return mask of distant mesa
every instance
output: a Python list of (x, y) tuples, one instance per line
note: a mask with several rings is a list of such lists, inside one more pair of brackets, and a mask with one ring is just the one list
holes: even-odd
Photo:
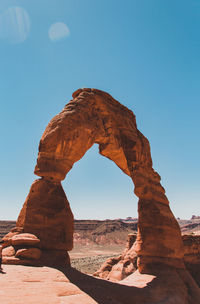
[[(135, 187), (134, 192), (139, 197), (138, 208), (138, 231), (134, 247), (134, 252), (137, 256), (137, 267), (138, 275), (149, 274), (157, 277), (157, 282), (160, 282), (159, 293), (154, 294), (151, 303), (166, 302), (165, 294), (167, 289), (168, 303), (172, 303), (176, 298), (176, 304), (198, 303), (200, 296), (200, 290), (186, 269), (184, 262), (184, 248), (178, 223), (171, 211), (165, 191), (160, 182), (161, 178), (157, 172), (153, 170), (149, 143), (146, 137), (138, 130), (134, 113), (106, 93), (96, 89), (85, 88), (76, 90), (72, 95), (73, 99), (66, 105), (62, 111), (51, 120), (43, 134), (39, 146), (39, 152), (35, 172), (40, 178), (34, 181), (17, 220), (16, 225), (4, 238), (7, 247), (13, 246), (11, 252), (15, 251), (15, 255), (9, 258), (3, 257), (4, 263), (39, 265), (49, 265), (53, 267), (71, 265), (68, 253), (73, 247), (73, 228), (74, 218), (69, 203), (62, 187), (61, 182), (72, 168), (75, 162), (79, 161), (95, 142), (99, 145), (99, 153), (111, 160), (126, 174), (132, 179)], [(16, 250), (13, 241), (18, 234), (21, 240), (24, 233), (34, 235), (34, 238), (39, 239), (39, 243), (34, 245), (31, 250), (28, 241), (20, 245), (20, 252)], [(137, 303), (147, 303), (140, 301), (143, 296), (141, 293)], [(112, 224), (108, 229), (116, 229)], [(123, 221), (116, 225), (124, 225)]]
[[(113, 219), (99, 220), (80, 220), (74, 219), (74, 235), (73, 239), (76, 244), (80, 242), (81, 243), (91, 243), (95, 242), (97, 244), (115, 243), (120, 244), (125, 244), (126, 235), (129, 233), (137, 233), (137, 225), (139, 219), (135, 218), (127, 217), (133, 219), (129, 221), (126, 217), (126, 219), (120, 218), (112, 220)], [(182, 235), (200, 235), (200, 219), (195, 219), (185, 220), (177, 219), (182, 233)], [(17, 225), (15, 221), (0, 221), (0, 239), (5, 235), (13, 228)], [(115, 228), (116, 233), (115, 235), (102, 227), (107, 227), (113, 225)], [(98, 237), (96, 229), (102, 232), (99, 235), (105, 236), (102, 238)], [(124, 223), (124, 225), (117, 225), (117, 222)], [(109, 226), (107, 222), (111, 224)]]
[(191, 219), (193, 220), (196, 219), (200, 219), (200, 216), (192, 215)]

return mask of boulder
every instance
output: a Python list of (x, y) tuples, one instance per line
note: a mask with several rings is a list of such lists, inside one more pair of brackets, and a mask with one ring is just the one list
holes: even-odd
[(35, 265), (33, 266), (39, 266), (35, 262), (35, 260), (32, 260), (28, 259), (30, 260), (20, 259), (15, 257), (11, 257), (3, 256), (3, 259), (2, 260), (3, 264), (12, 265), (22, 265), (31, 266)]
[(34, 235), (30, 233), (20, 233), (22, 234), (18, 234), (14, 235), (11, 239), (11, 242), (13, 246), (24, 246), (22, 245), (31, 246), (37, 246), (35, 247), (39, 246), (40, 242), (40, 240)]
[(31, 259), (36, 260), (40, 259), (42, 253), (40, 249), (36, 248), (26, 248), (24, 249), (18, 249), (15, 255), (16, 258), (24, 259), (28, 260), (26, 259)]
[(3, 247), (7, 247), (11, 245), (11, 241), (12, 237), (23, 232), (23, 228), (21, 227), (16, 227), (12, 229), (11, 230), (11, 231), (4, 236), (3, 239), (4, 242)]
[(9, 246), (5, 248), (2, 250), (2, 256), (9, 257), (15, 256), (15, 248), (13, 246)]

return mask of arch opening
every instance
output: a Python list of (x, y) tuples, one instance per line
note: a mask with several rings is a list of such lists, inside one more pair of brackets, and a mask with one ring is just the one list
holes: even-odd
[(106, 158), (101, 156), (98, 152), (98, 145), (94, 144), (86, 153), (82, 159), (76, 163), (75, 163), (73, 168), (68, 174), (66, 178), (62, 183), (64, 189), (67, 194), (75, 219), (95, 219), (99, 220), (123, 218), (130, 216), (137, 217), (137, 205), (138, 199), (134, 194), (133, 184), (130, 178), (121, 171), (113, 162)]

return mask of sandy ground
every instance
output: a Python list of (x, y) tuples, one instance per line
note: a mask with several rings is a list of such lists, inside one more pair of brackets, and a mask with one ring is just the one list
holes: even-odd
[(103, 255), (91, 256), (83, 258), (81, 258), (71, 259), (71, 266), (82, 272), (86, 273), (87, 274), (92, 274), (98, 270), (105, 261), (109, 258), (115, 256), (119, 256), (115, 254), (113, 254), (111, 255)]
[(70, 252), (69, 253), (72, 267), (73, 267), (80, 271), (88, 274), (92, 274), (99, 269), (102, 264), (109, 258), (112, 257), (117, 256), (122, 253), (124, 249), (124, 245), (107, 245), (103, 246), (99, 245), (90, 245), (88, 246), (75, 246), (75, 248)]
[(125, 244), (123, 245), (96, 245), (90, 244), (87, 246), (79, 245), (75, 244), (73, 250), (69, 252), (71, 259), (88, 257), (92, 256), (101, 255), (110, 255), (110, 256), (122, 253), (122, 252), (125, 248)]

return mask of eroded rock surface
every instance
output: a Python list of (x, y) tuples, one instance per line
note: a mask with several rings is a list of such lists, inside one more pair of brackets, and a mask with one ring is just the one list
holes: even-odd
[(32, 185), (29, 193), (22, 209), (18, 218), (16, 225), (18, 227), (22, 227), (24, 232), (29, 232), (35, 234), (40, 240), (40, 247), (44, 249), (61, 250), (71, 250), (73, 246), (73, 216), (67, 199), (60, 182), (44, 179), (40, 179), (35, 181)]
[(16, 255), (15, 253), (16, 258), (27, 259), (31, 259), (36, 260), (40, 259), (40, 258), (42, 254), (41, 250), (38, 248), (28, 248), (24, 249), (21, 249), (17, 250)]
[(12, 237), (11, 240), (11, 244), (14, 246), (19, 246), (28, 245), (37, 246), (35, 247), (39, 246), (40, 242), (40, 241), (35, 235), (28, 233), (20, 233), (22, 234), (17, 234)]
[(97, 270), (93, 275), (110, 281), (116, 282), (124, 279), (128, 276), (135, 272), (137, 269), (137, 259), (138, 257), (133, 244), (136, 240), (136, 234), (129, 234), (128, 237), (126, 247), (122, 254), (117, 257), (109, 258), (105, 261), (98, 271)]
[(43, 178), (47, 178), (57, 181), (63, 180), (72, 167), (74, 163), (81, 159), (88, 149), (95, 143), (99, 143), (99, 153), (114, 161), (121, 170), (132, 178), (135, 186), (135, 193), (139, 198), (139, 212), (138, 233), (136, 250), (139, 257), (138, 262), (138, 267), (141, 272), (151, 271), (151, 265), (157, 263), (163, 263), (180, 268), (185, 268), (182, 261), (183, 255), (183, 248), (179, 226), (169, 207), (169, 203), (164, 190), (160, 183), (160, 175), (153, 170), (149, 142), (137, 128), (135, 117), (133, 113), (114, 99), (107, 93), (94, 89), (80, 89), (73, 94), (73, 100), (68, 103), (60, 114), (56, 115), (50, 122), (45, 131), (40, 142), (38, 158), (35, 173)]
[(6, 257), (3, 259), (4, 263), (16, 263), (20, 262), (24, 265), (28, 265), (26, 260), (29, 260), (28, 264), (33, 265), (43, 265), (60, 265), (69, 264), (69, 256), (67, 251), (72, 249), (73, 245), (73, 216), (67, 199), (60, 182), (46, 179), (40, 179), (35, 181), (32, 185), (23, 207), (17, 220), (16, 227), (4, 237), (5, 242), (5, 246), (13, 245), (14, 246), (24, 250), (30, 247), (39, 247), (42, 253), (36, 262), (26, 254), (26, 259), (21, 256), (20, 254), (20, 261), (14, 259), (15, 258), (19, 258), (19, 254), (11, 259)]
[(192, 276), (195, 280), (198, 285), (200, 286), (200, 236), (198, 235), (183, 235), (184, 253), (184, 262), (186, 266), (186, 267)]

